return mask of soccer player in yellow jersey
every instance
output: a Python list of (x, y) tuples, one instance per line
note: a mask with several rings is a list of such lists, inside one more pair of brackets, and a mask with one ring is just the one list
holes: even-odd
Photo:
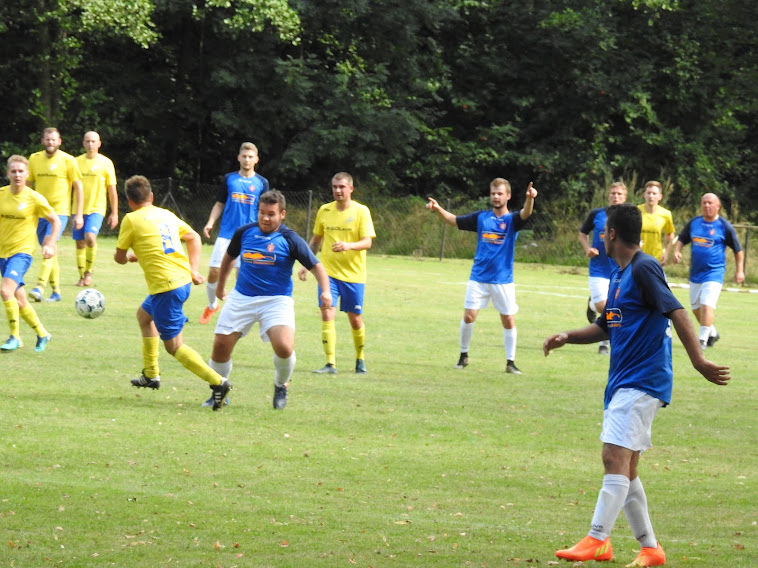
[(42, 253), (44, 258), (50, 258), (56, 254), (56, 237), (60, 228), (60, 220), (43, 196), (25, 185), (29, 174), (29, 162), (24, 156), (14, 155), (7, 160), (7, 176), (11, 184), (0, 189), (0, 292), (10, 329), (10, 337), (0, 348), (3, 353), (16, 350), (23, 345), (20, 336), (19, 318), (23, 319), (37, 334), (37, 342), (34, 350), (38, 352), (44, 351), (51, 337), (45, 329), (32, 306), (28, 303), (24, 287), (24, 276), (31, 264), (35, 245), (35, 232), (39, 217), (43, 218), (49, 223), (52, 230), (42, 242)]
[(97, 251), (97, 238), (106, 214), (106, 206), (109, 201), (111, 211), (107, 221), (111, 230), (118, 226), (118, 196), (116, 188), (116, 176), (113, 161), (98, 152), (102, 143), (98, 132), (90, 131), (85, 134), (82, 143), (86, 153), (77, 156), (76, 161), (82, 175), (84, 205), (83, 210), (84, 219), (82, 228), (72, 230), (72, 236), (76, 243), (76, 259), (80, 278), (76, 285), (81, 287), (92, 285), (92, 269)]
[[(74, 193), (76, 207), (73, 223), (73, 229), (80, 229), (83, 224), (82, 210), (83, 206), (83, 192), (80, 172), (74, 157), (60, 150), (62, 140), (59, 131), (53, 127), (45, 128), (41, 141), (45, 150), (32, 154), (29, 159), (29, 174), (28, 181), (34, 189), (45, 197), (61, 221), (59, 232), (55, 237), (57, 241), (66, 226), (71, 212), (72, 188)], [(36, 302), (42, 301), (44, 290), (49, 280), (53, 292), (47, 301), (60, 301), (60, 271), (57, 256), (53, 256), (42, 261), (37, 284), (28, 294)], [(37, 229), (37, 235), (40, 245), (51, 231), (51, 227), (45, 218), (40, 218)]]
[[(362, 316), (364, 293), (366, 278), (366, 251), (371, 248), (375, 232), (369, 208), (351, 199), (354, 188), (352, 176), (344, 171), (334, 175), (331, 181), (332, 191), (335, 201), (321, 206), (316, 217), (313, 234), (309, 245), (314, 254), (321, 250), (321, 260), (329, 277), (333, 301), (330, 307), (322, 306), (322, 341), (326, 359), (326, 366), (313, 372), (323, 374), (336, 374), (336, 331), (335, 327), (336, 301), (340, 297), (340, 310), (346, 312), (351, 326), (356, 355), (355, 372), (361, 374), (367, 373), (364, 357), (365, 329)], [(297, 275), (304, 281), (308, 272), (302, 267)]]
[[(114, 258), (117, 263), (138, 262), (143, 270), (149, 294), (137, 311), (137, 318), (142, 334), (142, 347), (144, 367), (141, 376), (130, 381), (136, 387), (158, 389), (160, 385), (158, 357), (160, 340), (164, 343), (166, 350), (191, 372), (209, 383), (213, 393), (213, 410), (220, 410), (232, 384), (208, 366), (198, 353), (183, 343), (182, 328), (188, 320), (183, 311), (183, 305), (189, 297), (191, 284), (201, 285), (205, 280), (198, 270), (202, 244), (199, 234), (170, 211), (153, 206), (153, 195), (149, 181), (143, 176), (132, 176), (124, 183), (131, 212), (124, 217), (119, 234)], [(187, 245), (186, 255), (181, 241)]]
[[(657, 181), (648, 181), (645, 186), (643, 195), (645, 202), (638, 206), (642, 213), (641, 247), (644, 252), (658, 259), (662, 266), (666, 265), (675, 235), (675, 229), (671, 212), (658, 204), (662, 198), (661, 184)], [(663, 243), (662, 234), (665, 234), (665, 249)]]

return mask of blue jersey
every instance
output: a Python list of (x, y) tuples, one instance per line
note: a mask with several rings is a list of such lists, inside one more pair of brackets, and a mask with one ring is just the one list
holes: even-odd
[(475, 232), (478, 234), (478, 242), (471, 273), (470, 279), (477, 282), (495, 284), (505, 284), (513, 282), (513, 270), (515, 242), (519, 231), (525, 224), (519, 212), (507, 213), (502, 216), (497, 216), (490, 210), (484, 210), (465, 215), (456, 217), (457, 229)]
[(258, 207), (258, 199), (262, 193), (269, 190), (268, 180), (256, 173), (251, 177), (243, 177), (237, 172), (226, 174), (223, 186), (219, 191), (216, 198), (217, 202), (224, 203), (224, 208), (219, 229), (219, 237), (229, 239), (240, 226), (257, 221)]
[(257, 223), (251, 223), (239, 228), (232, 237), (226, 253), (233, 258), (240, 257), (241, 261), (235, 288), (239, 292), (247, 296), (267, 296), (282, 295), (291, 296), (293, 287), (292, 278), (293, 266), (296, 259), (309, 271), (319, 262), (304, 240), (294, 231), (282, 224), (277, 231), (267, 234), (262, 232)]
[(618, 265), (614, 260), (607, 256), (605, 248), (604, 238), (605, 226), (607, 217), (606, 210), (608, 208), (603, 207), (591, 211), (581, 227), (580, 232), (586, 235), (592, 235), (591, 241), (591, 246), (599, 251), (598, 256), (592, 257), (589, 262), (589, 276), (609, 279), (612, 272)]
[(734, 228), (729, 222), (720, 216), (712, 222), (705, 221), (703, 217), (699, 216), (689, 221), (679, 235), (679, 241), (684, 245), (692, 243), (690, 275), (689, 280), (694, 283), (715, 282), (723, 283), (726, 270), (726, 247), (728, 246), (736, 253), (742, 250)]
[(616, 268), (611, 276), (607, 303), (601, 318), (596, 322), (610, 335), (611, 353), (608, 382), (605, 392), (604, 407), (606, 408), (618, 388), (636, 388), (666, 403), (670, 403), (673, 381), (672, 358), (672, 336), (669, 314), (682, 307), (667, 285), (662, 267), (654, 257), (639, 251), (625, 269)]

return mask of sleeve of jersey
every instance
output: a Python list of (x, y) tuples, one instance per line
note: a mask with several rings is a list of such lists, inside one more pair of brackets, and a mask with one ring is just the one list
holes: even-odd
[(216, 201), (225, 204), (228, 194), (228, 181), (231, 174), (227, 174), (224, 178), (223, 182), (219, 188), (216, 195)]
[(82, 180), (82, 174), (76, 161), (73, 157), (69, 160), (67, 160), (70, 179), (75, 180)]
[(376, 238), (376, 235), (370, 211), (367, 206), (364, 210), (361, 224), (360, 237), (363, 238), (367, 236), (372, 238)]
[(268, 180), (265, 177), (261, 176), (262, 186), (262, 193), (268, 192), (270, 188)]
[(730, 247), (736, 253), (742, 251), (741, 245), (734, 228), (727, 220), (721, 220), (724, 224), (725, 237), (725, 241), (726, 245)]
[(240, 255), (241, 249), (241, 245), (242, 237), (245, 232), (254, 225), (252, 224), (247, 224), (237, 229), (233, 235), (227, 248), (226, 253), (232, 258), (236, 258)]
[(188, 224), (182, 220), (177, 217), (176, 216), (178, 230), (180, 237), (183, 236), (188, 233), (193, 231), (192, 227)]
[(513, 222), (513, 226), (515, 231), (519, 231), (528, 223), (528, 219), (524, 220), (520, 215), (520, 211), (511, 213), (511, 217)]
[(682, 305), (672, 293), (665, 279), (662, 267), (651, 257), (641, 259), (632, 265), (632, 276), (640, 291), (643, 301), (649, 306), (659, 311), (667, 316), (672, 312), (678, 309), (683, 309)]
[(311, 270), (319, 261), (310, 249), (307, 244), (294, 230), (288, 228), (282, 229), (282, 235), (289, 245), (290, 252), (290, 256), (295, 259), (308, 270)]
[(598, 210), (592, 210), (580, 228), (580, 232), (588, 236), (593, 230), (594, 226), (594, 219)]
[(469, 214), (456, 217), (456, 222), (458, 230), (477, 232), (478, 228), (478, 218), (481, 212), (482, 211), (478, 211)]
[(36, 204), (35, 207), (36, 211), (36, 215), (41, 218), (47, 217), (49, 215), (54, 212), (54, 211), (45, 197), (40, 194), (36, 192), (32, 192), (32, 194), (35, 199)]
[(686, 224), (678, 236), (678, 240), (683, 244), (689, 244), (691, 241), (691, 237), (690, 233), (692, 220), (689, 220)]
[(111, 185), (117, 185), (117, 179), (115, 171), (115, 167), (112, 161), (109, 159), (106, 180), (106, 184), (110, 186)]
[(122, 221), (120, 229), (116, 247), (122, 250), (127, 250), (131, 247), (132, 243), (132, 226), (131, 219), (128, 214)]

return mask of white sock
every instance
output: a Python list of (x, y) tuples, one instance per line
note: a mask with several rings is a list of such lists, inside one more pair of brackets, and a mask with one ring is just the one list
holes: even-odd
[(699, 340), (702, 342), (703, 341), (707, 341), (710, 334), (710, 326), (700, 326), (699, 336)]
[(610, 343), (609, 340), (603, 340), (599, 342), (600, 347), (601, 346), (610, 347)]
[(590, 299), (588, 303), (589, 308), (593, 311), (596, 312), (598, 312), (596, 305), (593, 303), (591, 299)]
[(603, 480), (603, 484), (599, 493), (595, 511), (593, 515), (591, 527), (588, 535), (602, 541), (609, 537), (618, 516), (626, 500), (630, 485), (630, 481), (626, 476), (617, 474), (605, 474)]
[(514, 328), (508, 329), (504, 328), (504, 341), (506, 356), (507, 361), (515, 361), (517, 338), (517, 330), (514, 326)]
[(634, 536), (640, 543), (641, 547), (657, 548), (657, 542), (649, 516), (646, 495), (639, 477), (636, 477), (630, 484), (626, 500), (623, 506), (624, 514), (629, 524)]
[(216, 296), (217, 282), (211, 283), (206, 281), (206, 290), (208, 301), (208, 307), (212, 309), (216, 308), (218, 304)]
[(463, 320), (461, 320), (460, 327), (460, 351), (463, 353), (468, 353), (473, 334), (474, 323), (467, 323)]
[(283, 386), (288, 383), (294, 370), (296, 359), (296, 357), (294, 350), (288, 358), (282, 358), (274, 354), (273, 359), (275, 370), (275, 386)]
[(716, 337), (718, 334), (714, 325), (711, 325), (710, 327), (709, 336), (712, 337)]
[(209, 362), (209, 366), (226, 380), (228, 378), (232, 370), (232, 360), (222, 363), (217, 362), (210, 358)]

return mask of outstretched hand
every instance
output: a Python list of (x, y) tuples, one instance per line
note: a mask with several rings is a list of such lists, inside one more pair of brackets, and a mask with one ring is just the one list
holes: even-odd
[(695, 366), (696, 370), (707, 380), (712, 383), (722, 386), (726, 386), (731, 378), (729, 366), (720, 366), (704, 358), (703, 362)]
[(533, 182), (530, 182), (527, 189), (526, 193), (526, 197), (534, 199), (538, 194), (538, 193), (537, 189), (533, 187)]
[(543, 350), (544, 356), (548, 356), (551, 350), (559, 348), (565, 345), (568, 339), (568, 335), (564, 332), (550, 336), (546, 339), (543, 344)]

